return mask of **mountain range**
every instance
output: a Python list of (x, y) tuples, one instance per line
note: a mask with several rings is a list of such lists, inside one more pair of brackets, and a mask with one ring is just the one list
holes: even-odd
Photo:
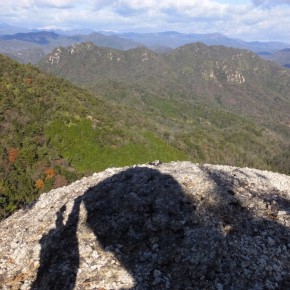
[(183, 46), (161, 55), (142, 47), (125, 51), (98, 47), (91, 43), (83, 43), (64, 48), (58, 48), (41, 61), (38, 65), (41, 69), (65, 78), (80, 86), (87, 88), (95, 95), (101, 96), (106, 100), (115, 104), (121, 108), (130, 108), (158, 124), (161, 136), (165, 137), (171, 145), (182, 150), (195, 160), (244, 165), (250, 165), (256, 159), (255, 154), (259, 154), (259, 168), (274, 167), (278, 164), (279, 170), (288, 170), (289, 120), (290, 101), (289, 97), (290, 75), (287, 70), (271, 62), (261, 59), (257, 55), (246, 50), (241, 50), (219, 46), (207, 46), (200, 43)]
[[(200, 43), (186, 45), (162, 54), (154, 52), (143, 46), (127, 50), (119, 50), (97, 46), (90, 41), (65, 47), (58, 47), (41, 61), (36, 68), (31, 65), (22, 65), (1, 55), (0, 112), (1, 147), (0, 169), (0, 184), (1, 218), (5, 217), (16, 209), (32, 202), (43, 191), (69, 183), (81, 176), (113, 166), (121, 166), (151, 161), (157, 159), (164, 161), (179, 160), (253, 167), (289, 173), (290, 147), (289, 112), (290, 107), (289, 92), (290, 78), (288, 70), (263, 59), (248, 51), (218, 46), (210, 46)], [(50, 34), (50, 39), (59, 38), (54, 34)], [(44, 38), (37, 38), (37, 42), (44, 42)], [(73, 85), (62, 78), (72, 81)]]
[(176, 48), (188, 44), (199, 42), (209, 45), (221, 45), (234, 48), (247, 49), (256, 52), (266, 51), (271, 52), (279, 50), (283, 48), (290, 47), (290, 45), (286, 43), (278, 42), (260, 42), (258, 41), (248, 42), (238, 39), (228, 37), (219, 33), (202, 34), (198, 34), (194, 33), (188, 34), (172, 31), (165, 31), (167, 32), (149, 33), (131, 33), (115, 34), (125, 38), (137, 42), (141, 43), (149, 48), (159, 47), (163, 47)]
[(44, 31), (38, 31), (36, 32), (19, 33), (11, 35), (4, 35), (0, 36), (0, 52), (9, 56), (23, 63), (36, 63), (48, 53), (58, 46), (67, 46), (76, 43), (88, 41), (91, 41), (100, 46), (111, 47), (118, 49), (130, 49), (139, 46), (140, 44), (115, 36), (106, 36), (100, 33), (93, 33), (89, 35), (75, 35), (71, 36), (61, 35), (54, 32)]
[[(289, 123), (290, 98), (288, 94), (290, 87), (290, 72), (271, 62), (263, 60), (251, 51), (228, 48), (221, 46), (210, 46), (200, 43), (186, 45), (161, 55), (142, 47), (124, 51), (98, 47), (91, 43), (81, 43), (66, 48), (62, 47), (56, 49), (42, 60), (38, 65), (43, 70), (64, 77), (78, 85), (85, 86), (95, 92), (100, 92), (105, 82), (113, 82), (131, 87), (139, 86), (150, 94), (178, 99), (190, 102), (205, 102), (256, 119), (261, 120)], [(109, 94), (109, 88), (104, 88), (105, 93)]]
[[(205, 34), (188, 34), (171, 31), (155, 33), (123, 33), (119, 34), (111, 32), (93, 32), (89, 30), (71, 31), (63, 31), (59, 30), (53, 31), (44, 31), (19, 29), (3, 24), (0, 27), (0, 52), (5, 54), (23, 63), (36, 63), (46, 54), (50, 52), (55, 48), (59, 46), (67, 46), (76, 43), (90, 41), (99, 46), (125, 50), (131, 49), (140, 46), (144, 46), (156, 52), (161, 53), (166, 52), (186, 44), (201, 42), (208, 45), (221, 45), (234, 48), (247, 49), (261, 55), (271, 54), (283, 49), (289, 48), (290, 44), (279, 42), (247, 42), (242, 40), (227, 37), (219, 33)], [(12, 33), (16, 31), (20, 31), (17, 33)]]

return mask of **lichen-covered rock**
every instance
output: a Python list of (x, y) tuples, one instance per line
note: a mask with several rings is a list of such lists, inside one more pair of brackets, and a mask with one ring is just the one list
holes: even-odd
[(212, 165), (200, 165), (187, 162), (174, 162), (166, 164), (154, 162), (150, 164), (124, 168), (112, 168), (64, 187), (42, 194), (38, 201), (29, 208), (19, 211), (0, 223), (0, 289), (173, 289), (290, 289), (290, 177), (274, 173), (252, 169)]

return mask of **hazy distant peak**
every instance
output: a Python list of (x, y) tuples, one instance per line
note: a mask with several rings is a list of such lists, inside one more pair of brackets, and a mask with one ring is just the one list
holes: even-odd
[(54, 32), (44, 31), (40, 31), (38, 32), (18, 33), (17, 33), (13, 35), (5, 35), (0, 37), (0, 39), (5, 40), (19, 40), (24, 41), (37, 43), (43, 45), (44, 45), (48, 44), (51, 40), (52, 39), (56, 40), (55, 39), (59, 38), (59, 35)]

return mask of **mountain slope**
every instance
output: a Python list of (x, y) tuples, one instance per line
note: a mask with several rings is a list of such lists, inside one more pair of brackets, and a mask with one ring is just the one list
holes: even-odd
[(281, 67), (265, 61), (248, 51), (217, 47), (211, 47), (201, 44), (188, 45), (162, 55), (157, 54), (145, 48), (138, 48), (126, 51), (122, 51), (97, 47), (90, 43), (84, 43), (64, 48), (58, 48), (38, 64), (40, 68), (68, 79), (78, 85), (87, 87), (94, 93), (116, 103), (121, 107), (130, 107), (155, 123), (158, 130), (168, 143), (186, 152), (193, 161), (254, 166), (260, 168), (271, 168), (277, 170), (288, 171), (289, 167), (283, 160), (290, 160), (283, 154), (288, 151), (290, 133), (288, 126), (290, 105), (288, 93), (290, 82), (289, 73)]
[(145, 48), (138, 48), (126, 51), (121, 51), (97, 47), (90, 43), (76, 44), (68, 48), (58, 48), (44, 59), (38, 66), (43, 69), (62, 76), (80, 85), (97, 88), (106, 81), (114, 81), (124, 83), (128, 85), (142, 85), (143, 90), (149, 90), (157, 94), (168, 95), (189, 100), (200, 100), (208, 102), (221, 108), (225, 108), (259, 120), (272, 120), (285, 123), (289, 122), (290, 98), (288, 93), (290, 89), (290, 73), (279, 66), (261, 59), (249, 51), (233, 49), (219, 46), (210, 47), (200, 43), (183, 46), (165, 54), (159, 55)]
[(267, 56), (265, 56), (265, 58), (275, 62), (287, 68), (290, 68), (290, 49), (288, 48), (281, 50)]
[(141, 82), (146, 84), (149, 80), (157, 81), (164, 76), (164, 80), (170, 80), (174, 74), (172, 74), (170, 68), (159, 55), (151, 51), (144, 47), (140, 47), (126, 51), (117, 50), (109, 48), (97, 47), (92, 42), (75, 44), (67, 48), (61, 47), (57, 48), (42, 61), (39, 66), (48, 71), (67, 77), (76, 83), (80, 84), (91, 83), (91, 84), (103, 82), (105, 80), (128, 82), (132, 84), (136, 82)]
[(201, 44), (186, 45), (168, 53), (164, 56), (166, 61), (179, 76), (179, 81), (182, 85), (188, 91), (188, 95), (192, 92), (205, 99), (209, 102), (218, 103), (224, 108), (228, 108), (232, 111), (240, 112), (249, 117), (262, 120), (271, 120), (289, 122), (290, 98), (289, 94), (290, 84), (290, 73), (284, 69), (270, 62), (265, 61), (249, 51), (229, 48), (218, 46), (208, 46)]
[(0, 145), (0, 218), (7, 215), (18, 207), (33, 201), (39, 192), (68, 183), (80, 176), (98, 170), (102, 170), (110, 166), (120, 166), (157, 159), (171, 160), (186, 159), (186, 154), (174, 148), (150, 131), (155, 132), (151, 124), (130, 110), (120, 109), (116, 106), (107, 103), (91, 95), (86, 91), (76, 87), (64, 80), (46, 74), (31, 66), (21, 65), (4, 56), (0, 55), (0, 95), (0, 130), (1, 134)]

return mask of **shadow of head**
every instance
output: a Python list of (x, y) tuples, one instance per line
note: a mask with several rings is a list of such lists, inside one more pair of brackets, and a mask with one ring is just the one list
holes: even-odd
[[(230, 176), (223, 176), (218, 172), (206, 172), (209, 181), (217, 185), (201, 199), (200, 193), (188, 195), (174, 178), (167, 174), (163, 174), (156, 170), (144, 167), (135, 167), (119, 173), (91, 188), (84, 194), (83, 201), (87, 211), (87, 225), (91, 228), (99, 242), (105, 250), (113, 252), (115, 256), (132, 276), (135, 283), (134, 289), (264, 289), (265, 284), (276, 289), (290, 289), (284, 286), (290, 284), (284, 274), (289, 270), (288, 256), (282, 253), (288, 253), (287, 246), (289, 239), (289, 229), (273, 220), (266, 217), (259, 217), (252, 211), (243, 206), (241, 201), (235, 196), (234, 188), (229, 181)], [(263, 265), (266, 258), (271, 274), (263, 270)], [(283, 203), (285, 208), (289, 204)]]
[(140, 288), (155, 287), (162, 289), (172, 288), (175, 284), (175, 289), (183, 289), (185, 285), (191, 285), (192, 274), (189, 267), (190, 261), (185, 260), (190, 256), (185, 249), (191, 248), (184, 244), (190, 241), (184, 237), (190, 234), (190, 229), (195, 228), (197, 223), (197, 219), (192, 201), (186, 195), (178, 183), (170, 176), (155, 170), (143, 167), (137, 167), (122, 172), (89, 189), (82, 198), (87, 211), (87, 224), (93, 231), (101, 245), (106, 250), (112, 251), (122, 264), (131, 274)]

